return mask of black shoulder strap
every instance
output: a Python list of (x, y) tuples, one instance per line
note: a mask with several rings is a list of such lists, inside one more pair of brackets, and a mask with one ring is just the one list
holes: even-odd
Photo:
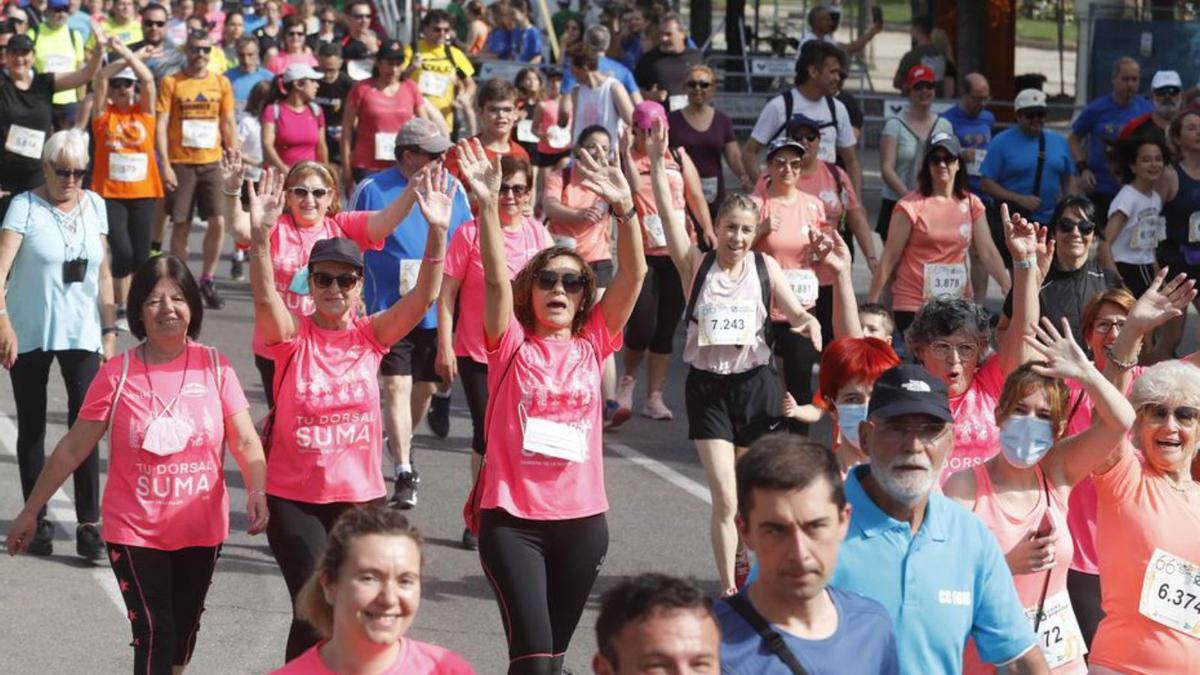
[(765, 254), (756, 251), (754, 254), (754, 260), (760, 285), (763, 303), (769, 313), (771, 305), (771, 287), (768, 269), (765, 260)]
[(753, 628), (770, 650), (785, 664), (794, 675), (807, 675), (807, 671), (788, 647), (779, 633), (772, 629), (765, 619), (760, 615), (743, 594), (738, 593), (726, 599), (730, 606)]
[(784, 106), (784, 116), (783, 121), (779, 128), (770, 137), (767, 142), (773, 141), (786, 131), (793, 114), (794, 106), (794, 102), (792, 93), (793, 89), (788, 89), (780, 94), (783, 100)]
[(715, 261), (715, 253), (711, 251), (703, 254), (700, 264), (695, 275), (685, 315), (689, 321), (694, 322), (696, 321), (694, 314), (696, 305), (704, 282), (711, 268)]
[(836, 144), (836, 137), (838, 130), (838, 119), (836, 114), (835, 97), (831, 95), (827, 95), (825, 98), (829, 111), (831, 122), (835, 132), (835, 146)]
[(1040, 196), (1041, 192), (1041, 186), (1046, 155), (1046, 143), (1045, 132), (1043, 131), (1039, 134), (1038, 153), (1038, 157), (1036, 166), (1032, 191), (1032, 196)]

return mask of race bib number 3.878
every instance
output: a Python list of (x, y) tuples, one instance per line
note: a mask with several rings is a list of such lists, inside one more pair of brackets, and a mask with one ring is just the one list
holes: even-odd
[(1178, 557), (1161, 549), (1156, 548), (1146, 568), (1139, 605), (1139, 613), (1154, 621), (1194, 638), (1200, 638), (1200, 565)]

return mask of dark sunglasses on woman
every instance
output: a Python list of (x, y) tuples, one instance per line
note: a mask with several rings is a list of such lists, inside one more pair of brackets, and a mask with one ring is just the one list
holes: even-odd
[(327, 288), (336, 281), (340, 289), (344, 291), (351, 290), (358, 284), (360, 277), (357, 273), (349, 272), (338, 275), (334, 275), (323, 272), (310, 272), (310, 281), (318, 288)]
[(545, 291), (551, 291), (556, 287), (561, 279), (562, 285), (565, 292), (569, 294), (576, 294), (581, 292), (584, 287), (584, 279), (579, 273), (571, 272), (566, 272), (560, 273), (553, 270), (542, 270), (536, 273), (535, 278), (538, 288)]
[(1086, 236), (1092, 234), (1096, 228), (1095, 224), (1086, 220), (1078, 220), (1067, 218), (1060, 218), (1057, 223), (1057, 228), (1060, 233), (1064, 234), (1068, 234), (1077, 228), (1081, 236)]

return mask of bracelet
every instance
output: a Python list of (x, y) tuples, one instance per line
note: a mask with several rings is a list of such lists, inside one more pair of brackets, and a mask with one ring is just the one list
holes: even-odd
[(0, 316), (8, 316), (8, 312), (6, 308), (0, 308)]
[(1034, 269), (1037, 265), (1036, 257), (1031, 257), (1020, 260), (1014, 260), (1013, 265), (1015, 269)]
[(102, 327), (102, 336), (106, 336), (112, 334), (118, 334), (118, 329), (113, 326)]
[(228, 191), (223, 188), (221, 190), (224, 195), (230, 197), (240, 197), (242, 192), (238, 191)]
[(444, 257), (432, 257), (426, 256), (421, 260), (425, 263), (432, 265), (442, 264), (444, 260)]
[(628, 222), (636, 213), (636, 206), (632, 206), (628, 211), (623, 214), (616, 215), (617, 220), (619, 224), (624, 224)]
[(266, 496), (265, 489), (256, 489), (248, 491), (248, 497), (259, 496)]
[(1111, 346), (1105, 349), (1105, 355), (1110, 363), (1122, 370), (1128, 370), (1137, 365), (1141, 347), (1139, 343), (1138, 351), (1137, 351), (1130, 362), (1123, 362), (1117, 359), (1114, 354)]

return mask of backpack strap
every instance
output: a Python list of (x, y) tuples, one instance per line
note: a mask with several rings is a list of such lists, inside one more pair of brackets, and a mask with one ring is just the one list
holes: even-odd
[[(761, 252), (753, 252), (756, 270), (759, 280), (763, 303), (769, 314), (771, 305), (772, 293), (769, 275), (765, 255)], [(768, 328), (767, 333), (771, 333)]]
[(845, 191), (839, 169), (835, 163), (831, 162), (823, 162), (834, 180), (838, 200), (842, 207), (837, 229), (840, 233), (844, 232), (847, 216), (848, 206), (845, 197)]
[(832, 125), (835, 132), (835, 147), (836, 145), (836, 137), (838, 130), (838, 120), (836, 112), (835, 97), (831, 95), (827, 95), (825, 98), (828, 108)]
[(752, 627), (772, 653), (784, 663), (793, 675), (807, 675), (807, 671), (792, 652), (785, 642), (783, 636), (773, 629), (742, 593), (738, 593), (727, 598), (728, 604)]
[(777, 138), (786, 131), (792, 117), (794, 108), (794, 102), (792, 94), (792, 89), (788, 89), (779, 95), (783, 99), (784, 109), (784, 118), (782, 123), (778, 129), (772, 134), (766, 143), (769, 143)]
[(112, 442), (111, 438), (113, 425), (112, 423), (115, 418), (118, 403), (122, 394), (127, 379), (130, 357), (130, 353), (126, 352), (122, 358), (122, 366), (121, 373), (115, 393), (112, 402), (108, 422), (108, 432), (110, 452), (112, 447)]
[(692, 286), (685, 314), (689, 322), (696, 322), (695, 314), (695, 308), (705, 280), (712, 266), (715, 262), (715, 252), (710, 251), (703, 254), (703, 255), (692, 282)]

